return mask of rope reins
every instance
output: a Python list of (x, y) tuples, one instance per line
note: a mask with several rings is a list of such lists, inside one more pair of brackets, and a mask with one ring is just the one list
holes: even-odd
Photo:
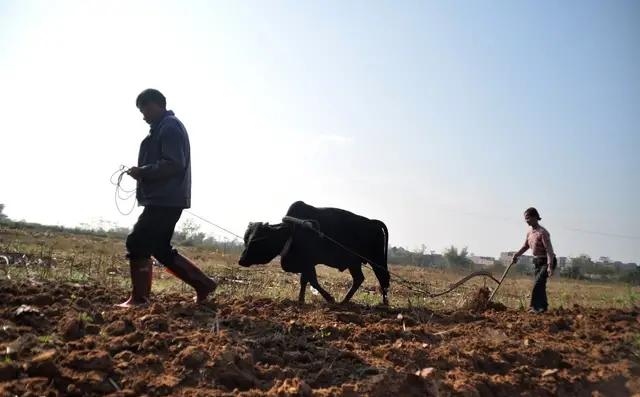
[[(120, 208), (120, 201), (127, 201), (136, 196), (136, 189), (126, 189), (122, 187), (122, 180), (125, 174), (129, 172), (130, 168), (123, 165), (120, 166), (112, 175), (110, 179), (111, 184), (115, 186), (115, 203), (119, 213), (126, 216), (131, 214), (135, 208), (136, 204), (135, 198), (130, 210), (125, 212)], [(241, 240), (243, 240), (243, 237), (198, 215), (189, 210), (183, 210), (193, 216)]]
[[(136, 195), (136, 189), (125, 189), (121, 186), (123, 177), (128, 172), (130, 168), (123, 165), (119, 165), (121, 166), (111, 175), (110, 180), (111, 184), (115, 186), (115, 196), (114, 198), (117, 210), (122, 215), (130, 215), (135, 208), (136, 204), (135, 193)], [(120, 201), (127, 201), (133, 197), (134, 199), (131, 208), (126, 212), (121, 209), (120, 205)]]
[(423, 294), (430, 298), (438, 297), (446, 294), (454, 290), (474, 277), (487, 277), (497, 283), (500, 283), (489, 271), (477, 271), (470, 274), (453, 284), (447, 290), (436, 293), (431, 293), (415, 286), (415, 282), (406, 279), (396, 273), (392, 272), (386, 267), (380, 265), (339, 242), (326, 234), (319, 229), (316, 222), (308, 220), (304, 220), (289, 216), (285, 216), (283, 219), (284, 222), (292, 223), (312, 231), (317, 234), (320, 238), (325, 239), (347, 252), (359, 258), (369, 265), (374, 272), (376, 268), (383, 271), (387, 272), (395, 278), (401, 284), (412, 291)]
[(204, 222), (209, 224), (243, 241), (245, 237), (238, 236), (240, 235), (234, 233), (229, 230), (218, 225), (198, 215), (189, 210), (184, 211), (195, 217), (203, 221)]
[[(312, 231), (318, 235), (321, 239), (325, 239), (345, 251), (359, 258), (375, 272), (376, 269), (387, 272), (396, 279), (397, 282), (410, 290), (424, 295), (430, 298), (438, 297), (449, 293), (473, 278), (478, 277), (486, 277), (499, 284), (501, 283), (489, 272), (484, 270), (473, 272), (453, 284), (446, 290), (436, 293), (431, 293), (415, 286), (416, 282), (408, 280), (396, 273), (392, 272), (386, 267), (380, 265), (350, 248), (324, 233), (319, 228), (316, 222), (309, 220), (304, 220), (288, 216), (284, 216), (283, 222), (292, 223)], [(136, 204), (135, 194), (137, 189), (126, 189), (122, 187), (122, 180), (124, 176), (131, 169), (122, 164), (112, 175), (110, 179), (111, 184), (115, 186), (115, 193), (114, 198), (117, 210), (121, 214), (126, 216), (131, 214), (135, 208)], [(244, 238), (233, 232), (201, 216), (196, 214), (189, 210), (184, 210), (189, 214), (243, 241)], [(128, 211), (123, 211), (120, 206), (120, 201), (129, 201), (132, 197), (134, 197), (133, 203), (131, 207)]]

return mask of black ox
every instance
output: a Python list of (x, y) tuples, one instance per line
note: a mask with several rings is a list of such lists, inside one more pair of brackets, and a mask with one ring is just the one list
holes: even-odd
[[(246, 267), (256, 264), (267, 264), (277, 256), (281, 255), (281, 267), (285, 272), (300, 273), (300, 284), (299, 301), (304, 302), (307, 283), (317, 290), (327, 302), (334, 303), (334, 298), (318, 284), (315, 265), (322, 264), (342, 270), (348, 269), (353, 279), (353, 284), (341, 303), (349, 301), (365, 279), (361, 268), (364, 260), (336, 245), (313, 230), (291, 222), (285, 222), (273, 225), (259, 222), (249, 224), (244, 236), (245, 247), (238, 264)], [(387, 266), (388, 232), (384, 223), (378, 220), (372, 220), (341, 209), (333, 208), (316, 208), (299, 201), (292, 204), (287, 212), (286, 216), (308, 221), (320, 231), (356, 253), (368, 259), (379, 282), (384, 305), (389, 303), (387, 295), (390, 281), (390, 276)]]

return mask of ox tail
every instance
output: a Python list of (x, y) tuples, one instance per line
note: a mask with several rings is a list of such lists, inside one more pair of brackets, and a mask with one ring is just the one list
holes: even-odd
[(388, 245), (389, 235), (388, 230), (385, 224), (381, 221), (377, 220), (372, 220), (382, 231), (384, 236), (384, 243), (382, 259), (381, 263), (371, 264), (383, 290), (384, 290), (386, 295), (386, 290), (388, 290), (390, 281), (390, 274), (388, 268)]

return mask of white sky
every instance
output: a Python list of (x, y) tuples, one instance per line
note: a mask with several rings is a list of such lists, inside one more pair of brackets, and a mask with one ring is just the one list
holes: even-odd
[[(538, 206), (560, 256), (584, 254), (640, 262), (639, 216), (637, 209), (640, 163), (638, 159), (639, 85), (638, 43), (636, 6), (625, 4), (607, 14), (591, 3), (581, 11), (594, 23), (564, 26), (561, 19), (526, 26), (523, 12), (506, 3), (498, 10), (459, 10), (445, 4), (366, 2), (205, 2), (81, 1), (31, 2), (0, 0), (0, 107), (2, 111), (0, 200), (11, 218), (73, 226), (103, 218), (131, 227), (137, 212), (126, 218), (116, 212), (109, 176), (121, 164), (134, 165), (139, 143), (149, 130), (134, 105), (136, 94), (146, 87), (159, 88), (190, 133), (193, 169), (193, 211), (242, 235), (248, 221), (278, 222), (292, 202), (299, 200), (318, 206), (337, 206), (387, 223), (393, 244), (441, 251), (449, 245), (467, 246), (474, 254), (496, 256), (502, 251), (518, 249), (527, 231), (521, 213), (530, 205)], [(586, 35), (605, 38), (582, 47), (571, 45), (568, 38)], [(540, 41), (538, 28), (559, 36)], [(594, 66), (575, 71), (578, 63)], [(563, 59), (563, 50), (575, 52)], [(575, 228), (604, 234), (578, 232)]]

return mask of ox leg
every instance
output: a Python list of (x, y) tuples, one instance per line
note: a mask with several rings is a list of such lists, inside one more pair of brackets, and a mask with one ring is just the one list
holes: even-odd
[[(390, 273), (386, 267), (380, 267), (371, 265), (374, 272), (379, 282), (380, 286), (380, 291), (382, 295), (383, 300), (382, 305), (389, 305), (388, 297), (388, 293), (390, 282)], [(380, 263), (385, 263), (383, 262), (377, 262)]]
[(304, 273), (301, 273), (300, 278), (300, 288), (298, 300), (299, 303), (304, 303), (305, 299), (305, 294), (308, 281), (305, 276)]
[(342, 301), (343, 304), (349, 302), (352, 297), (359, 288), (363, 282), (365, 278), (361, 268), (361, 264), (357, 264), (348, 268), (353, 280), (352, 286)]
[(335, 303), (335, 299), (325, 290), (320, 286), (317, 277), (315, 267), (316, 266), (312, 265), (307, 267), (310, 268), (303, 273), (303, 274), (306, 279), (310, 284), (310, 285), (318, 291), (328, 303)]

